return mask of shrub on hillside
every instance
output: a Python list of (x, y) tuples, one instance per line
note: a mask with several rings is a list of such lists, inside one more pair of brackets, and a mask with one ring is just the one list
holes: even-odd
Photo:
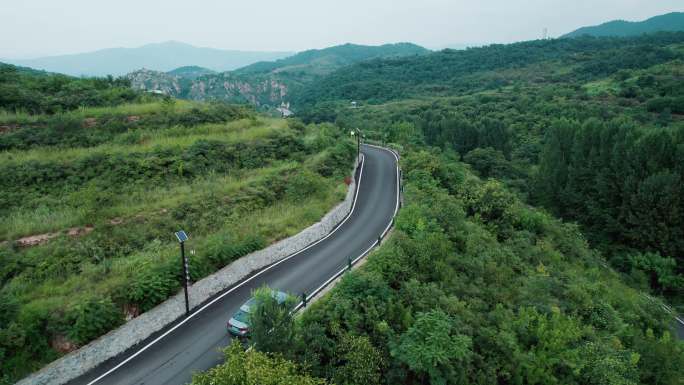
[(76, 305), (73, 309), (70, 310), (66, 317), (71, 325), (68, 331), (68, 335), (70, 339), (79, 344), (83, 344), (93, 339), (118, 326), (124, 322), (123, 313), (120, 308), (113, 303), (108, 297), (103, 299), (91, 299), (84, 303)]
[(348, 168), (356, 154), (355, 147), (350, 141), (340, 141), (338, 144), (326, 151), (322, 157), (317, 160), (314, 170), (324, 177), (329, 177), (333, 176), (340, 177), (347, 173)]
[(121, 288), (122, 292), (120, 296), (124, 298), (127, 303), (133, 304), (138, 306), (142, 312), (149, 310), (166, 299), (180, 287), (181, 278), (182, 274), (180, 268), (177, 264), (156, 266), (149, 264), (144, 264), (138, 267), (126, 286)]

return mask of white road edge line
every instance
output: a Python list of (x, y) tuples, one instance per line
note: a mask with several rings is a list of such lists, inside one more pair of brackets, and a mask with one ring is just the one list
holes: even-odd
[(359, 178), (356, 184), (356, 190), (351, 210), (343, 220), (329, 234), (304, 248), (270, 265), (249, 278), (243, 281), (224, 293), (220, 295), (197, 310), (191, 313), (188, 317), (184, 319), (167, 331), (106, 372), (88, 383), (87, 385), (92, 385), (114, 372), (124, 365), (129, 362), (178, 328), (186, 323), (195, 316), (224, 297), (276, 266), (298, 255), (328, 238), (336, 232), (351, 216), (354, 212), (361, 184), (365, 162), (365, 155), (362, 154)]
[[(642, 292), (638, 293), (644, 298), (661, 307), (661, 309), (669, 314), (679, 323), (684, 326), (684, 320), (678, 314), (674, 312), (671, 307), (664, 303), (659, 299), (657, 299), (650, 295)], [(604, 266), (609, 269), (611, 267)]]
[[(380, 237), (384, 238), (390, 229), (393, 223), (393, 219), (395, 218), (399, 208), (400, 195), (399, 164), (399, 157), (393, 150), (369, 144), (365, 144), (365, 145), (387, 151), (393, 154), (397, 162), (396, 173), (396, 183), (397, 189), (395, 209), (392, 218)], [(320, 286), (314, 290), (311, 294), (307, 296), (307, 302), (316, 295), (332, 282), (345, 272), (349, 268), (345, 267), (340, 270), (331, 277)], [(372, 249), (378, 245), (378, 241), (376, 240), (364, 251), (352, 261), (352, 265), (356, 264), (361, 259), (367, 255)], [(295, 308), (296, 310), (300, 310), (304, 302), (300, 302)]]

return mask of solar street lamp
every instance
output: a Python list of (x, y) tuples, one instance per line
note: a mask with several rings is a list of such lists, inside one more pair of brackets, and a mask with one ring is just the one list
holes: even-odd
[(189, 274), (188, 261), (185, 255), (184, 244), (189, 238), (185, 231), (181, 230), (177, 232), (176, 231), (175, 235), (178, 240), (180, 245), (181, 257), (181, 261), (183, 269), (184, 275), (183, 283), (185, 299), (186, 316), (190, 314), (189, 307), (189, 303), (188, 288), (190, 280)]

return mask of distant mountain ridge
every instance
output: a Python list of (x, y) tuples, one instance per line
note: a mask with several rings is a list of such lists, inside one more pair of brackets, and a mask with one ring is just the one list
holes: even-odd
[(570, 38), (588, 35), (597, 37), (610, 36), (624, 37), (640, 35), (646, 33), (684, 31), (684, 12), (674, 12), (654, 17), (640, 22), (633, 22), (621, 20), (612, 21), (595, 26), (591, 26), (580, 28), (561, 37), (565, 38)]
[(201, 74), (197, 76), (189, 76), (188, 73), (194, 74), (198, 70), (178, 69), (168, 72), (154, 71), (147, 69), (138, 70), (128, 74), (132, 87), (139, 90), (160, 91), (172, 96), (197, 100), (218, 99), (232, 102), (247, 103), (266, 108), (277, 106), (282, 102), (287, 102), (292, 93), (309, 83), (336, 70), (349, 65), (372, 59), (406, 57), (427, 54), (429, 50), (411, 43), (400, 43), (377, 46), (370, 46), (347, 44), (316, 50), (304, 51), (289, 57), (269, 62), (258, 62), (233, 71)]
[(186, 78), (193, 79), (201, 76), (214, 74), (217, 73), (216, 71), (206, 68), (198, 66), (183, 66), (167, 72), (166, 73), (173, 76), (178, 76)]
[(309, 72), (316, 75), (321, 75), (329, 73), (341, 67), (365, 60), (376, 58), (387, 58), (426, 54), (430, 51), (423, 47), (410, 43), (387, 44), (379, 46), (366, 46), (347, 43), (347, 44), (320, 49), (314, 49), (301, 52), (289, 57), (268, 62), (258, 62), (239, 69), (234, 72), (241, 74), (295, 71), (296, 72)]
[(172, 41), (161, 43), (150, 44), (135, 48), (113, 48), (78, 54), (64, 55), (22, 60), (2, 60), (8, 63), (43, 70), (75, 76), (104, 76), (109, 75), (120, 76), (141, 68), (147, 68), (163, 72), (173, 70), (185, 66), (199, 66), (218, 72), (232, 70), (260, 61), (280, 59), (292, 55), (292, 52), (269, 52), (226, 50), (210, 48), (197, 47), (184, 43)]

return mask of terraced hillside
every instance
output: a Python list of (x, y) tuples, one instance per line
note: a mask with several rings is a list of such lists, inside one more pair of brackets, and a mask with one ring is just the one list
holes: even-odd
[(148, 103), (79, 109), (54, 115), (1, 114), (0, 125), (8, 127), (0, 136), (0, 183), (3, 187), (0, 207), (0, 378), (9, 383), (93, 339), (158, 304), (178, 291), (182, 282), (173, 232), (184, 228), (191, 236), (192, 257), (190, 264), (191, 280), (198, 280), (246, 254), (299, 231), (315, 222), (344, 197), (355, 149), (351, 141), (331, 125), (310, 125), (261, 117), (249, 109), (217, 103), (210, 104), (165, 100)]

